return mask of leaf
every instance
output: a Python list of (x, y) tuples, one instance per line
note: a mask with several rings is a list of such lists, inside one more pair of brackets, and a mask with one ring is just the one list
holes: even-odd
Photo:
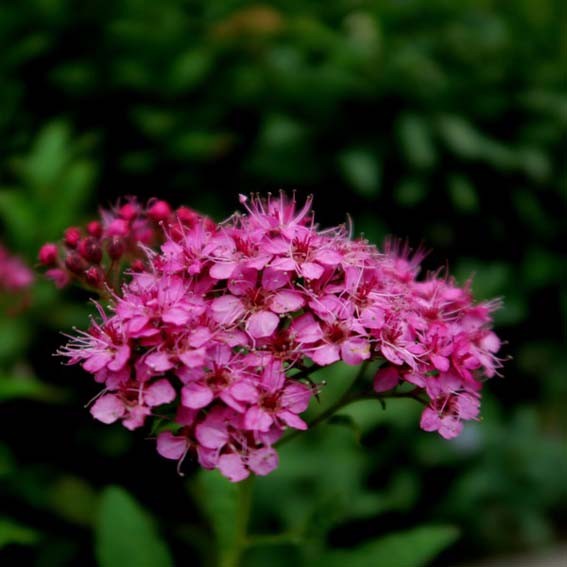
[(122, 488), (115, 486), (110, 486), (103, 491), (96, 526), (96, 557), (100, 567), (168, 567), (174, 565), (170, 553), (166, 545), (156, 531), (152, 520), (133, 498)]
[(416, 206), (424, 200), (426, 196), (427, 188), (421, 180), (414, 178), (405, 178), (394, 188), (394, 198), (401, 206), (408, 207)]
[(33, 399), (43, 401), (61, 401), (64, 397), (62, 391), (41, 382), (33, 376), (0, 376), (0, 401), (16, 399)]
[(406, 531), (390, 534), (352, 549), (336, 550), (324, 554), (319, 563), (320, 567), (369, 567), (389, 565), (400, 567), (424, 567), (442, 551), (456, 541), (458, 534), (458, 530), (451, 526), (423, 526)]
[(54, 121), (44, 127), (37, 137), (31, 153), (25, 163), (25, 174), (36, 195), (45, 195), (45, 191), (53, 187), (69, 158), (67, 150), (70, 134), (69, 126), (65, 122), (59, 121)]
[(377, 157), (369, 150), (361, 148), (355, 148), (343, 152), (339, 157), (339, 164), (346, 179), (356, 192), (364, 196), (369, 197), (373, 197), (377, 195), (380, 189), (381, 167)]
[(58, 515), (72, 523), (76, 524), (89, 526), (93, 523), (94, 519), (97, 501), (97, 495), (91, 486), (83, 479), (73, 476), (62, 476), (55, 481), (49, 488), (49, 498), (51, 502), (51, 507)]
[(20, 524), (8, 518), (0, 517), (0, 549), (10, 544), (31, 545), (36, 543), (39, 538), (38, 532), (26, 526)]
[(436, 157), (431, 136), (430, 128), (423, 118), (414, 114), (405, 114), (400, 119), (398, 125), (398, 133), (402, 149), (408, 162), (412, 165), (418, 168), (427, 168), (434, 165)]
[(465, 213), (474, 212), (478, 210), (479, 206), (476, 190), (466, 177), (458, 175), (450, 176), (448, 186), (449, 194), (455, 208)]

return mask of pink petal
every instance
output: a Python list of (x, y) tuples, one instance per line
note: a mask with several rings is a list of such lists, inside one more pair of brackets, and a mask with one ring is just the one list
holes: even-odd
[(320, 278), (324, 272), (324, 268), (320, 265), (315, 263), (308, 262), (304, 262), (300, 267), (300, 274), (307, 279), (312, 280), (316, 280)]
[(91, 373), (95, 373), (106, 367), (108, 363), (113, 359), (112, 354), (106, 350), (92, 355), (84, 362), (82, 366), (86, 371)]
[(387, 360), (397, 365), (400, 365), (404, 363), (403, 358), (399, 355), (397, 350), (390, 346), (383, 343), (380, 348), (383, 355)]
[(332, 344), (328, 344), (321, 347), (318, 347), (309, 353), (310, 358), (317, 364), (321, 366), (329, 365), (340, 360), (340, 355), (339, 346)]
[(189, 368), (196, 368), (203, 365), (205, 360), (206, 352), (205, 348), (198, 348), (200, 349), (189, 350), (179, 354), (178, 355), (179, 360), (186, 366)]
[(341, 357), (344, 362), (350, 365), (359, 365), (361, 362), (370, 358), (370, 346), (367, 340), (354, 338), (344, 341), (341, 346)]
[(287, 425), (295, 429), (301, 430), (305, 430), (308, 428), (307, 423), (298, 416), (290, 411), (285, 410), (278, 413), (278, 417)]
[(174, 365), (171, 360), (168, 354), (164, 352), (157, 351), (149, 354), (145, 358), (145, 365), (149, 368), (154, 372), (158, 373), (162, 373), (167, 371), (174, 367)]
[(342, 260), (342, 255), (338, 252), (334, 250), (328, 249), (324, 249), (317, 251), (314, 255), (315, 259), (319, 262), (326, 265), (331, 266), (337, 266)]
[(211, 308), (213, 319), (218, 323), (225, 325), (231, 325), (242, 316), (245, 310), (241, 300), (238, 298), (230, 295), (226, 295), (217, 298), (212, 301)]
[(254, 338), (259, 338), (271, 336), (279, 324), (279, 317), (275, 314), (269, 311), (259, 311), (250, 316), (246, 325), (246, 331)]
[(488, 351), (493, 353), (498, 351), (501, 345), (501, 341), (495, 333), (489, 332), (486, 336), (481, 339), (480, 344), (481, 348)]
[(125, 415), (125, 406), (118, 396), (111, 394), (107, 394), (98, 398), (91, 408), (90, 411), (91, 415), (96, 419), (106, 424), (111, 424)]
[(232, 453), (223, 455), (218, 459), (217, 467), (221, 474), (227, 478), (232, 482), (238, 482), (245, 479), (249, 476), (249, 472), (244, 465), (240, 456), (236, 454)]
[(426, 407), (423, 412), (420, 421), (420, 425), (421, 429), (429, 432), (438, 430), (441, 425), (441, 420), (438, 415), (437, 411), (429, 407)]
[(398, 385), (400, 377), (399, 370), (391, 366), (387, 366), (389, 367), (382, 368), (378, 370), (374, 378), (374, 390), (379, 393), (384, 392), (390, 390)]
[(442, 372), (448, 371), (450, 364), (449, 359), (443, 356), (434, 354), (430, 356), (431, 361), (436, 369)]
[(110, 371), (120, 371), (126, 364), (129, 360), (131, 351), (129, 345), (122, 345), (116, 352), (112, 361), (107, 366)]
[(127, 414), (122, 423), (127, 429), (132, 430), (136, 429), (144, 425), (145, 419), (150, 413), (150, 409), (147, 407), (139, 405), (129, 409)]
[(211, 331), (206, 327), (199, 327), (193, 330), (192, 330), (189, 336), (189, 345), (194, 348), (198, 348), (202, 346), (211, 339), (212, 335)]
[(181, 389), (181, 402), (183, 406), (192, 409), (199, 409), (204, 407), (211, 403), (214, 398), (214, 395), (211, 389), (203, 385), (196, 383), (189, 383)]
[(270, 266), (273, 270), (285, 272), (286, 271), (290, 271), (295, 270), (296, 265), (295, 261), (291, 258), (287, 257), (279, 257), (281, 258), (276, 258), (271, 261)]
[(213, 278), (217, 280), (227, 279), (231, 277), (236, 268), (237, 264), (235, 263), (225, 262), (227, 263), (217, 263), (212, 265), (209, 271), (209, 275)]
[(166, 310), (162, 313), (162, 317), (163, 322), (168, 323), (179, 326), (185, 325), (191, 318), (191, 316), (187, 309), (182, 306), (174, 306)]
[(278, 466), (279, 462), (278, 455), (276, 451), (270, 447), (265, 447), (252, 452), (250, 454), (248, 458), (248, 466), (254, 473), (260, 476), (264, 476), (270, 473)]
[(258, 393), (255, 387), (247, 382), (242, 381), (238, 381), (229, 387), (229, 389), (231, 394), (235, 399), (239, 401), (251, 403), (255, 403), (258, 397)]
[(152, 407), (172, 402), (176, 396), (176, 391), (167, 379), (159, 379), (144, 390), (144, 401), (148, 406)]
[(301, 413), (306, 410), (311, 400), (312, 394), (312, 390), (303, 384), (296, 382), (290, 382), (285, 388), (280, 398), (281, 406), (295, 413)]
[(157, 450), (160, 455), (165, 458), (174, 460), (178, 460), (186, 453), (188, 446), (188, 441), (186, 437), (173, 435), (171, 432), (167, 431), (159, 434), (157, 438)]
[(267, 431), (273, 423), (273, 420), (271, 416), (263, 410), (257, 406), (253, 406), (249, 408), (244, 417), (244, 426), (246, 429), (258, 431)]
[(360, 317), (359, 322), (365, 327), (369, 329), (381, 329), (384, 324), (384, 312), (381, 308), (377, 307), (369, 307), (364, 309), (363, 309)]
[(277, 270), (270, 268), (266, 268), (262, 274), (262, 287), (268, 291), (273, 291), (282, 287), (286, 285), (289, 281), (289, 276), (285, 272)]
[(282, 290), (277, 293), (271, 298), (270, 305), (270, 309), (275, 313), (281, 314), (296, 311), (304, 305), (305, 301), (301, 293), (289, 290)]
[(205, 421), (197, 426), (195, 430), (195, 435), (199, 443), (205, 447), (211, 449), (219, 449), (227, 443), (229, 438), (226, 427), (222, 422), (212, 419), (206, 419)]

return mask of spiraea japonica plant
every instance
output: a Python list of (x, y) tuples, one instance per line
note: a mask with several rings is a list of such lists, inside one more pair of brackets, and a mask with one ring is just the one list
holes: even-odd
[(492, 329), (492, 314), (499, 302), (475, 302), (469, 284), (461, 287), (443, 271), (419, 277), (422, 255), (390, 241), (380, 250), (362, 238), (354, 238), (346, 225), (320, 230), (314, 219), (310, 198), (303, 204), (283, 195), (239, 197), (244, 210), (218, 223), (185, 207), (174, 210), (167, 202), (155, 200), (144, 206), (131, 198), (83, 228), (68, 228), (61, 243), (44, 245), (38, 257), (58, 286), (76, 282), (99, 296), (97, 313), (87, 330), (79, 330), (59, 352), (71, 364), (80, 364), (102, 388), (90, 407), (91, 415), (106, 424), (119, 421), (130, 430), (140, 428), (149, 420), (157, 420), (157, 452), (181, 466), (186, 459), (196, 460), (205, 469), (217, 469), (234, 483), (253, 475), (267, 475), (278, 466), (277, 445), (309, 427), (302, 416), (314, 398), (325, 395), (324, 383), (317, 379), (317, 370), (341, 361), (363, 370), (348, 391), (310, 424), (315, 425), (351, 402), (365, 398), (410, 397), (423, 404), (420, 427), (449, 439), (461, 434), (464, 421), (478, 419), (483, 381), (498, 374), (500, 341)]

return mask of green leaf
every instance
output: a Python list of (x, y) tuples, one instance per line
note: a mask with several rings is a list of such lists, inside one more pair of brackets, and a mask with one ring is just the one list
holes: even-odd
[(10, 544), (30, 545), (35, 544), (38, 540), (38, 533), (34, 530), (26, 526), (20, 524), (8, 518), (0, 517), (0, 549)]
[(433, 166), (436, 158), (430, 130), (429, 126), (422, 117), (414, 114), (406, 114), (401, 117), (398, 126), (398, 133), (402, 150), (408, 162), (412, 165), (418, 168), (427, 168)]
[(466, 119), (456, 115), (445, 115), (439, 119), (438, 126), (441, 135), (450, 149), (459, 156), (470, 159), (478, 158), (482, 153), (485, 141), (483, 136)]
[(213, 59), (210, 54), (201, 49), (192, 49), (180, 54), (174, 61), (170, 69), (169, 82), (170, 88), (175, 92), (181, 92), (192, 88), (196, 86), (204, 80), (207, 74), (211, 70), (213, 63)]
[(421, 180), (414, 178), (406, 178), (399, 183), (394, 189), (394, 198), (401, 206), (410, 207), (416, 206), (424, 200), (427, 192), (427, 188)]
[(72, 523), (76, 524), (89, 526), (93, 523), (96, 509), (97, 499), (97, 495), (91, 486), (83, 479), (73, 476), (62, 476), (55, 481), (49, 488), (49, 498), (51, 502), (51, 507), (58, 515)]
[(159, 536), (152, 520), (133, 498), (122, 487), (110, 486), (103, 491), (96, 526), (96, 557), (100, 567), (171, 567), (173, 563), (170, 553), (166, 545)]
[(381, 166), (376, 155), (371, 150), (360, 148), (352, 148), (339, 155), (339, 164), (346, 179), (356, 192), (364, 196), (369, 197), (373, 197), (379, 194), (381, 174)]
[(28, 181), (36, 194), (45, 194), (46, 189), (50, 189), (56, 181), (69, 159), (67, 148), (70, 136), (70, 131), (68, 125), (61, 121), (55, 121), (44, 127), (38, 135), (31, 153), (25, 162), (25, 173)]
[(466, 177), (456, 175), (450, 176), (448, 186), (449, 194), (455, 208), (465, 213), (473, 212), (478, 210), (479, 206), (476, 190)]
[(59, 401), (63, 399), (63, 393), (55, 388), (41, 382), (33, 376), (0, 376), (0, 401), (16, 399), (33, 399), (43, 401)]
[(332, 551), (323, 555), (319, 564), (323, 567), (369, 567), (385, 565), (390, 565), (398, 567), (424, 567), (442, 551), (456, 541), (458, 534), (457, 528), (449, 526), (423, 526), (406, 531), (390, 534), (353, 549)]

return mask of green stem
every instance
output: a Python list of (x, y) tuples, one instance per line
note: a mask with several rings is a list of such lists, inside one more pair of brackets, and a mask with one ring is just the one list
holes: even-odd
[(237, 514), (235, 519), (236, 525), (236, 533), (234, 543), (228, 551), (220, 557), (219, 567), (239, 567), (241, 564), (242, 555), (248, 544), (248, 537), (247, 532), (249, 521), (251, 508), (252, 492), (254, 476), (250, 475), (247, 479), (238, 484), (238, 505)]

